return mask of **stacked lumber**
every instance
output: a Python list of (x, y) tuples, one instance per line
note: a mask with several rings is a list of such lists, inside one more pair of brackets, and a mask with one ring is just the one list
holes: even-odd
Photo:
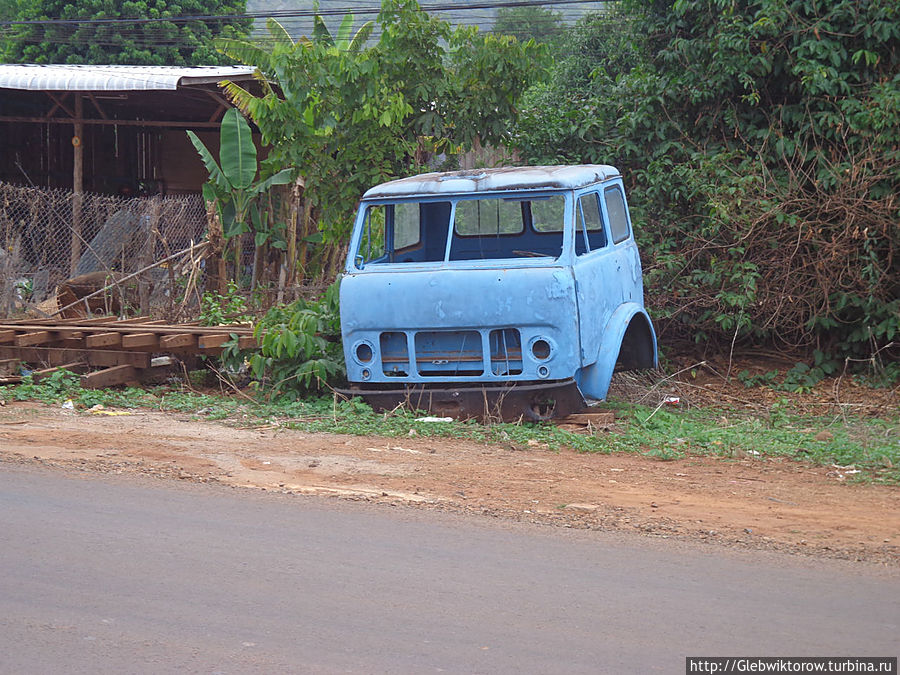
[(34, 368), (33, 375), (37, 380), (63, 368), (84, 374), (81, 379), (82, 387), (99, 388), (121, 384), (143, 382), (178, 360), (192, 359), (201, 356), (217, 356), (222, 353), (224, 344), (236, 336), (241, 349), (255, 348), (257, 344), (250, 325), (205, 327), (193, 324), (170, 324), (145, 317), (121, 320), (112, 317), (34, 320), (0, 323), (0, 384), (7, 384), (20, 379), (11, 373), (18, 370), (17, 364)]

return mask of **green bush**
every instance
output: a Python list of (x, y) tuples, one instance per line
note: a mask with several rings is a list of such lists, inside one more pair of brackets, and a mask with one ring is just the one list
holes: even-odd
[(252, 373), (272, 393), (293, 400), (308, 392), (321, 390), (341, 381), (345, 374), (345, 369), (340, 334), (339, 301), (339, 279), (315, 303), (300, 299), (286, 306), (272, 308), (255, 327), (254, 334), (260, 345), (259, 352), (250, 357), (249, 362)]
[(549, 84), (528, 91), (512, 144), (530, 163), (595, 161), (619, 166), (631, 191), (631, 212), (642, 251), (649, 304), (664, 342), (675, 338), (764, 343), (791, 348), (814, 348), (838, 358), (869, 355), (900, 338), (900, 279), (896, 265), (900, 240), (900, 203), (896, 198), (900, 169), (900, 7), (893, 0), (654, 0), (623, 0), (612, 10), (581, 21)]

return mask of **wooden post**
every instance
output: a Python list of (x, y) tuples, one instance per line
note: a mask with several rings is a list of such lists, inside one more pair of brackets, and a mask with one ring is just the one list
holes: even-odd
[(83, 161), (84, 126), (83, 121), (83, 99), (80, 93), (75, 93), (75, 106), (74, 133), (72, 138), (73, 150), (73, 189), (71, 255), (70, 262), (70, 275), (74, 275), (75, 269), (81, 256), (82, 226)]

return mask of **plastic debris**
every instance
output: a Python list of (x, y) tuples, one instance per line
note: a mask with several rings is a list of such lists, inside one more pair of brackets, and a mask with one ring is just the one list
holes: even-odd
[(455, 418), (449, 417), (445, 417), (425, 416), (427, 417), (416, 418), (416, 422), (437, 422), (444, 423), (453, 422)]
[(64, 402), (61, 407), (65, 410), (74, 410), (74, 404), (72, 400), (71, 399)]
[(679, 405), (680, 403), (680, 397), (670, 396), (664, 399), (663, 403), (667, 405)]

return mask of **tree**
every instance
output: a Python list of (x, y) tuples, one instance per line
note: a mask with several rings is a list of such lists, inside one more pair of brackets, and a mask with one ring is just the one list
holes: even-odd
[[(130, 19), (138, 22), (48, 23), (8, 25), (4, 28), (5, 38), (4, 57), (7, 62), (31, 63), (186, 65), (214, 65), (229, 63), (211, 44), (215, 36), (240, 37), (249, 33), (251, 19), (239, 18), (245, 11), (245, 0), (185, 0), (177, 3), (166, 0), (86, 0), (73, 3), (66, 0), (47, 0), (40, 3), (27, 0), (17, 4), (17, 11), (10, 17), (17, 21), (46, 21), (53, 19), (70, 21)], [(235, 18), (173, 21), (180, 16), (216, 16), (236, 14)]]
[(502, 7), (497, 10), (497, 14), (493, 28), (495, 34), (512, 35), (522, 42), (532, 38), (537, 43), (549, 44), (555, 42), (563, 33), (562, 15), (558, 13), (539, 5), (516, 7)]
[(712, 338), (727, 345), (739, 340), (762, 341), (790, 348), (807, 347), (835, 356), (870, 354), (900, 337), (900, 276), (896, 272), (900, 234), (896, 189), (900, 181), (900, 24), (896, 2), (841, 0), (625, 0), (605, 19), (597, 17), (579, 23), (572, 56), (556, 66), (551, 83), (529, 91), (513, 145), (531, 161), (592, 161), (619, 165), (639, 195), (631, 201), (641, 237), (651, 306), (668, 337)]
[(235, 104), (251, 117), (272, 149), (270, 157), (284, 166), (295, 166), (304, 178), (306, 200), (318, 213), (318, 227), (327, 244), (342, 245), (350, 231), (355, 204), (368, 186), (418, 170), (418, 163), (430, 150), (465, 147), (476, 141), (496, 142), (508, 135), (518, 98), (536, 73), (535, 58), (541, 52), (533, 43), (525, 46), (508, 36), (481, 35), (472, 29), (451, 30), (449, 24), (424, 13), (412, 0), (384, 0), (377, 22), (381, 36), (372, 46), (365, 43), (371, 28), (365, 25), (354, 36), (352, 15), (345, 17), (336, 36), (331, 36), (319, 18), (313, 36), (295, 42), (274, 20), (268, 23), (272, 37), (267, 48), (246, 41), (220, 40), (217, 44), (226, 54), (258, 69), (266, 92), (257, 97), (232, 82), (225, 89)]

